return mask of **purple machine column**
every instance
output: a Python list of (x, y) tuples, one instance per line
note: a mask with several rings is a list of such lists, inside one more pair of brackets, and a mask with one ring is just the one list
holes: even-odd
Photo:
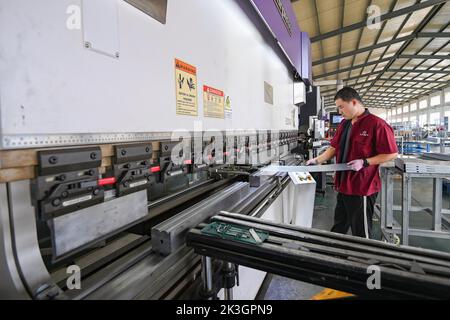
[(299, 72), (299, 73), (301, 77), (308, 85), (312, 83), (312, 67), (311, 46), (311, 42), (309, 36), (307, 32), (301, 32), (301, 49), (302, 47), (301, 54), (302, 58), (301, 67), (301, 72)]
[(311, 46), (309, 37), (306, 32), (301, 32), (291, 3), (289, 0), (249, 0), (253, 5), (272, 33), (292, 65), (305, 82), (309, 84), (311, 80)]

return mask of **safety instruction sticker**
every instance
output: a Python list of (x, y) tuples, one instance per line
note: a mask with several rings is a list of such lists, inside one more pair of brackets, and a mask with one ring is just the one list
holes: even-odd
[(232, 119), (232, 107), (231, 100), (230, 96), (227, 96), (225, 100), (225, 119)]
[(176, 79), (176, 114), (183, 115), (198, 116), (197, 88), (197, 71), (196, 67), (195, 67), (175, 58), (175, 67), (176, 71), (175, 75)]
[(224, 119), (225, 114), (224, 111), (224, 104), (225, 100), (224, 96), (224, 92), (220, 90), (204, 85), (203, 88), (204, 110), (204, 117), (210, 117)]

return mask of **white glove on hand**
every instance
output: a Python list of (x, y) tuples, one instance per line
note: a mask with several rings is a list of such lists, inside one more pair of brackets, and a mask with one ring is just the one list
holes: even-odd
[(314, 158), (309, 160), (306, 162), (306, 164), (307, 166), (312, 165), (318, 165), (319, 163), (317, 159), (318, 158)]

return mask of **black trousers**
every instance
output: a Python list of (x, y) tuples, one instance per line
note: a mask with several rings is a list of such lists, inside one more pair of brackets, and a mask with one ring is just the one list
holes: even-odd
[[(337, 202), (335, 210), (334, 225), (331, 231), (336, 233), (347, 234), (349, 228), (351, 228), (353, 235), (358, 237), (371, 238), (372, 232), (372, 219), (374, 211), (374, 207), (378, 193), (366, 197), (362, 196), (345, 195), (345, 194), (338, 193), (337, 198)], [(364, 202), (366, 202), (366, 221), (364, 218)]]

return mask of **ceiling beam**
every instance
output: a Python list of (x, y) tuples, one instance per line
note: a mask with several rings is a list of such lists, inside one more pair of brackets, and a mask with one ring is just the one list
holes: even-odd
[[(341, 4), (340, 21), (340, 28), (342, 29), (344, 26), (344, 17), (346, 0), (341, 0)], [(343, 36), (342, 33), (339, 37), (339, 47), (338, 54), (342, 54), (342, 44)], [(337, 70), (341, 69), (341, 60), (338, 60), (338, 65)], [(339, 80), (339, 77), (338, 78)]]
[[(441, 50), (446, 47), (449, 42), (448, 40), (447, 42), (437, 49), (432, 52), (432, 55), (437, 54)], [(424, 50), (434, 39), (430, 39), (425, 45), (424, 44), (420, 50), (416, 51), (416, 54), (418, 54)], [(447, 29), (450, 24), (450, 22), (448, 22), (448, 23), (440, 28), (438, 32), (443, 32)], [(442, 62), (442, 60), (440, 60), (427, 68), (425, 68), (429, 70), (431, 69)], [(426, 60), (422, 60), (419, 64), (413, 67), (413, 69), (417, 69), (422, 65), (424, 64)], [(401, 68), (405, 67), (410, 61), (411, 60), (407, 60), (407, 62), (403, 64)], [(442, 9), (443, 5), (441, 5), (436, 8)], [(414, 77), (415, 78), (419, 77), (418, 76), (418, 75)]]
[(369, 62), (362, 64), (349, 67), (338, 70), (315, 76), (314, 78), (321, 78), (326, 77), (337, 74), (350, 71), (353, 70), (366, 67), (368, 66), (380, 64), (381, 63), (390, 61), (390, 58), (387, 58), (379, 60), (370, 62)]
[(370, 46), (362, 48), (357, 50), (351, 51), (331, 57), (323, 58), (320, 60), (313, 62), (313, 66), (319, 65), (339, 59), (347, 57), (368, 51), (372, 51), (372, 50), (392, 45), (398, 43), (407, 41), (411, 41), (416, 38), (445, 38), (450, 37), (450, 33), (437, 33), (439, 32), (433, 33), (430, 32), (426, 33), (419, 33), (399, 38), (393, 39)]
[(417, 34), (418, 39), (419, 38), (450, 38), (450, 32), (421, 32)]
[(424, 69), (420, 70), (416, 69), (387, 69), (385, 72), (407, 73), (421, 73), (440, 74), (450, 74), (450, 70), (432, 70)]
[(411, 35), (395, 39), (394, 39), (370, 46), (355, 50), (351, 51), (335, 56), (324, 58), (320, 60), (316, 61), (313, 62), (313, 66), (314, 66), (329, 62), (339, 59), (359, 54), (364, 52), (369, 51), (387, 46), (397, 43), (404, 42), (416, 38), (415, 34)]
[[(321, 32), (320, 29), (320, 23), (319, 19), (320, 19), (318, 11), (317, 6), (316, 0), (309, 0), (313, 2), (313, 6), (315, 11), (316, 18), (315, 20), (317, 29), (320, 35)], [(324, 43), (320, 42), (321, 54), (321, 56), (322, 60), (325, 54), (324, 51), (323, 44)], [(326, 71), (325, 66), (322, 66), (323, 71), (327, 72)]]
[(432, 59), (443, 60), (450, 59), (450, 55), (422, 55), (418, 54), (414, 55), (402, 54), (398, 56), (398, 59), (425, 59), (427, 60)]
[[(414, 36), (421, 32), (440, 11), (444, 7), (445, 3), (443, 3), (433, 7), (427, 14), (425, 18), (421, 20), (417, 27), (413, 30), (412, 36)], [(403, 43), (394, 56), (393, 56), (391, 61), (384, 67), (383, 71), (387, 71), (394, 63), (399, 55), (403, 54), (404, 51), (410, 46), (414, 39), (415, 38), (411, 39), (410, 39)], [(377, 75), (375, 79), (372, 83), (373, 84), (380, 78), (381, 78), (384, 73), (384, 72), (378, 75)]]
[[(450, 84), (450, 81), (434, 80), (412, 80), (400, 79), (384, 78), (380, 78), (376, 80), (379, 81), (385, 81), (402, 82), (419, 83), (438, 84)], [(367, 81), (363, 83), (371, 83), (373, 81)], [(362, 83), (364, 82), (360, 82)]]
[[(410, 6), (391, 12), (385, 14), (380, 16), (380, 22), (386, 20), (401, 16), (409, 13), (440, 4), (445, 2), (448, 0), (428, 0), (428, 1), (420, 3)], [(365, 20), (360, 22), (329, 32), (311, 38), (312, 43), (326, 39), (331, 37), (362, 28), (367, 27), (367, 20)]]
[(408, 87), (393, 85), (375, 85), (371, 86), (367, 86), (362, 88), (385, 88), (402, 89), (407, 89), (423, 91), (423, 90), (430, 89), (430, 88), (417, 87), (413, 86), (412, 87)]
[[(428, 90), (435, 90), (440, 88), (444, 88), (446, 85), (450, 85), (450, 81), (416, 80), (399, 80), (387, 78), (379, 78), (375, 84), (375, 85), (362, 87), (364, 88), (371, 87), (381, 87), (392, 88), (405, 89)], [(412, 87), (406, 87), (409, 83), (420, 84), (427, 84), (432, 85), (440, 87), (438, 88), (429, 88), (410, 86)], [(377, 82), (383, 82), (381, 81), (400, 82), (405, 82), (405, 84), (394, 85), (390, 84), (381, 84), (377, 85)], [(349, 85), (355, 87), (360, 85), (369, 84), (373, 82), (371, 80), (362, 82)], [(325, 94), (331, 92), (335, 93), (338, 91), (335, 89), (325, 90), (320, 93)]]
[[(406, 14), (402, 21), (397, 30), (392, 38), (394, 39), (398, 37), (401, 31), (404, 27), (411, 17), (412, 13), (413, 12)], [(384, 57), (388, 51), (390, 47), (391, 46), (385, 46), (383, 52), (380, 56), (380, 57)], [(387, 65), (390, 64), (391, 64), (392, 59), (392, 57), (390, 57), (391, 59), (382, 69), (383, 70), (385, 70)], [(415, 0), (415, 4), (417, 4), (421, 2), (420, 0)], [(381, 73), (376, 76), (376, 78), (382, 77), (381, 76), (382, 74)], [(406, 44), (404, 43), (401, 45), (403, 46)], [(366, 94), (364, 93), (361, 95), (363, 96)], [(398, 2), (397, 0), (396, 4), (396, 6)], [(409, 40), (407, 41), (411, 41), (413, 40)], [(372, 50), (371, 55), (373, 52)]]

